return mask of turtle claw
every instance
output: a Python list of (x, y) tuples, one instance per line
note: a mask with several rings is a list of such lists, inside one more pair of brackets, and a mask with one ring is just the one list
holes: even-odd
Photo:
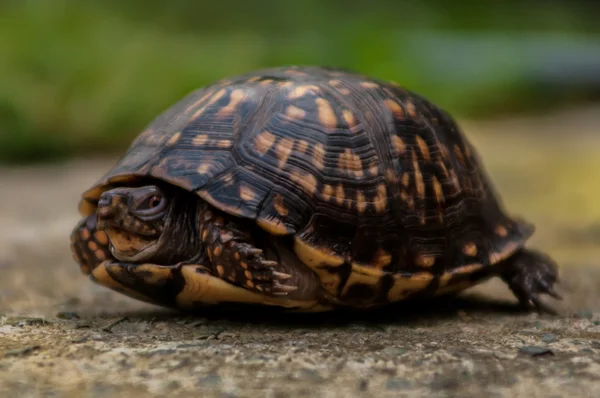
[(272, 271), (271, 275), (280, 280), (286, 280), (292, 277), (292, 275), (280, 272), (274, 271)]
[(245, 245), (241, 251), (240, 249), (241, 254), (248, 258), (251, 257), (255, 257), (261, 255), (264, 251), (261, 249), (248, 246)]
[(273, 284), (273, 290), (271, 293), (278, 296), (284, 296), (291, 292), (295, 291), (299, 288), (296, 286), (283, 285), (276, 281)]
[(239, 263), (235, 261), (231, 263), (234, 266), (240, 265), (243, 269), (243, 273), (239, 274), (237, 282), (246, 288), (255, 289), (265, 294), (276, 295), (278, 296), (285, 295), (292, 291), (297, 290), (297, 287), (288, 286), (281, 283), (293, 277), (292, 275), (284, 272), (276, 271), (282, 265), (277, 261), (270, 260), (266, 259), (262, 250), (247, 243), (239, 243), (232, 248), (239, 253)]

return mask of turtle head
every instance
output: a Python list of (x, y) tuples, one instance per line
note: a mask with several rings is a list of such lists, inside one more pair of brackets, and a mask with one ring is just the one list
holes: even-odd
[(198, 253), (199, 240), (197, 236), (196, 207), (198, 203), (198, 198), (187, 192), (160, 187), (155, 184), (138, 187), (120, 187), (103, 192), (99, 199), (96, 213), (97, 219), (97, 229), (105, 231), (110, 241), (110, 250), (118, 261), (138, 263), (149, 262), (156, 264), (171, 264), (189, 259)]

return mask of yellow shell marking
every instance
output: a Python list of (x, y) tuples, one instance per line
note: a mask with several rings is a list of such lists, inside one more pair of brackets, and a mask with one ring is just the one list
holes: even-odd
[(330, 200), (333, 193), (333, 189), (331, 185), (327, 184), (323, 185), (322, 198), (324, 201), (328, 201)]
[(287, 117), (291, 118), (292, 119), (302, 119), (306, 116), (306, 112), (302, 109), (296, 106), (292, 105), (288, 106), (285, 113)]
[(387, 168), (389, 169), (386, 169), (385, 174), (386, 179), (390, 182), (396, 183), (398, 179), (397, 178), (395, 171), (391, 168)]
[(343, 186), (340, 184), (338, 184), (338, 185), (336, 188), (335, 198), (338, 205), (342, 205), (345, 199), (345, 196)]
[(208, 107), (216, 102), (224, 95), (225, 95), (226, 91), (225, 89), (221, 89), (203, 106), (199, 109), (192, 115), (191, 119), (195, 119), (201, 115), (207, 107)]
[(149, 302), (153, 302), (150, 298), (139, 293), (122, 284), (113, 278), (108, 272), (106, 268), (107, 264), (111, 262), (105, 261), (92, 270), (91, 273), (95, 281), (101, 285), (117, 291), (122, 292), (127, 295), (135, 298), (142, 301)]
[(343, 170), (344, 170), (349, 174), (354, 174), (358, 177), (363, 177), (362, 163), (359, 155), (355, 153), (350, 149), (346, 147), (344, 153), (340, 154), (338, 160), (338, 167)]
[(507, 258), (518, 249), (522, 245), (518, 242), (513, 242), (509, 242), (504, 246), (500, 252), (496, 252), (490, 253), (489, 258), (491, 264), (496, 264), (501, 261)]
[(339, 80), (335, 79), (327, 81), (329, 82), (327, 83), (339, 91), (342, 95), (346, 95), (350, 94), (350, 90), (347, 88), (342, 86), (342, 82)]
[(282, 138), (277, 144), (275, 148), (276, 155), (279, 160), (278, 166), (281, 168), (286, 164), (289, 157), (292, 152), (294, 144), (294, 140), (287, 138)]
[[(78, 212), (83, 216), (87, 216), (95, 213), (97, 207), (88, 201), (88, 200), (84, 199), (79, 202), (78, 207)], [(99, 192), (98, 196), (98, 198), (100, 194)]]
[(273, 235), (288, 235), (290, 232), (285, 225), (280, 219), (274, 219), (270, 220), (262, 219), (257, 220), (257, 225), (264, 230)]
[(412, 119), (416, 119), (418, 116), (414, 103), (410, 101), (409, 100), (406, 104), (406, 108), (408, 113)]
[(396, 101), (389, 99), (384, 100), (384, 104), (392, 113), (396, 119), (403, 119), (405, 116), (404, 110)]
[(466, 265), (458, 268), (452, 271), (444, 273), (440, 278), (438, 289), (434, 294), (437, 296), (448, 293), (461, 291), (473, 285), (473, 282), (469, 281), (462, 281), (454, 284), (450, 284), (452, 277), (456, 275), (472, 273), (482, 268), (483, 264), (478, 263)]
[[(442, 187), (437, 177), (433, 176), (432, 179), (432, 185), (436, 200), (439, 205), (441, 205), (444, 203), (445, 199)], [(442, 208), (438, 208), (438, 216), (440, 223), (443, 223), (444, 216)]]
[(293, 69), (289, 69), (285, 71), (284, 74), (294, 76), (304, 76), (307, 74), (304, 72)]
[(267, 131), (264, 131), (256, 136), (254, 140), (254, 147), (259, 153), (264, 154), (272, 147), (275, 141), (275, 135)]
[(318, 86), (312, 85), (305, 85), (303, 86), (298, 86), (293, 89), (288, 96), (289, 99), (296, 99), (301, 97), (307, 94), (307, 93), (311, 93), (315, 94), (319, 93), (320, 89)]
[(359, 83), (359, 85), (364, 88), (370, 89), (379, 88), (379, 85), (373, 82), (363, 82)]
[(357, 210), (362, 214), (366, 210), (367, 204), (366, 199), (364, 195), (361, 191), (357, 190), (357, 197), (356, 202)]
[(376, 210), (378, 212), (382, 212), (385, 210), (387, 203), (387, 189), (385, 184), (383, 183), (382, 183), (378, 185), (377, 190), (377, 194), (373, 202)]
[(192, 144), (196, 146), (201, 146), (205, 144), (208, 140), (208, 135), (206, 134), (199, 134), (192, 140)]
[(314, 164), (318, 169), (323, 170), (325, 167), (325, 149), (323, 145), (324, 144), (316, 144), (313, 148), (313, 155), (312, 159)]
[(462, 165), (465, 165), (465, 159), (462, 152), (459, 147), (458, 145), (454, 145), (454, 151), (457, 158)]
[(417, 135), (415, 139), (419, 147), (419, 149), (423, 158), (423, 159), (428, 161), (431, 160), (430, 156), (430, 152), (427, 144), (424, 139), (420, 136)]
[(181, 136), (181, 132), (177, 132), (171, 136), (167, 142), (167, 145), (171, 146), (177, 143)]
[(256, 198), (256, 194), (252, 188), (246, 185), (241, 185), (240, 188), (240, 196), (242, 200), (247, 201), (251, 201), (255, 199)]
[(432, 185), (436, 200), (441, 205), (444, 201), (444, 195), (443, 190), (441, 184), (437, 178), (437, 177), (433, 176), (432, 179)]
[(296, 307), (305, 309), (307, 311), (315, 311), (324, 310), (327, 308), (318, 306), (317, 300), (300, 301), (286, 298), (270, 297), (259, 293), (253, 292), (244, 288), (235, 286), (219, 278), (208, 274), (196, 272), (196, 266), (190, 265), (186, 265), (181, 268), (181, 274), (185, 281), (183, 289), (176, 297), (176, 302), (179, 307), (188, 308), (198, 302), (210, 304), (214, 304), (226, 302), (247, 303), (256, 303), (270, 305), (277, 305), (292, 308)]
[(225, 149), (229, 148), (233, 146), (233, 142), (230, 140), (218, 140), (216, 144), (217, 144), (218, 147)]
[(410, 175), (408, 172), (404, 172), (401, 178), (401, 182), (403, 186), (408, 187), (408, 186), (410, 183)]
[(416, 191), (417, 195), (421, 198), (425, 198), (425, 186), (417, 157), (415, 153), (414, 149), (412, 149), (412, 159), (414, 171), (414, 175)]
[(406, 298), (411, 294), (415, 292), (421, 291), (426, 288), (433, 279), (433, 274), (426, 272), (420, 272), (422, 273), (417, 273), (409, 277), (398, 274), (394, 275), (394, 281), (392, 286), (388, 293), (388, 301), (393, 302), (400, 301)]
[(328, 128), (336, 128), (338, 123), (335, 113), (329, 101), (323, 98), (318, 98), (314, 101), (316, 101), (318, 113), (318, 116), (320, 123)]
[(217, 117), (223, 117), (232, 115), (239, 103), (244, 97), (244, 90), (238, 89), (232, 91), (230, 97), (230, 101), (228, 105), (220, 110), (217, 114)]
[(415, 264), (421, 267), (428, 267), (426, 268), (433, 266), (435, 262), (435, 257), (432, 255), (426, 254), (422, 254), (415, 257)]
[(306, 140), (297, 140), (296, 143), (296, 150), (301, 153), (305, 153), (307, 151), (309, 144)]
[(305, 192), (311, 194), (315, 194), (317, 187), (317, 181), (315, 177), (311, 174), (304, 174), (304, 175), (297, 171), (293, 171), (290, 175), (290, 179), (303, 188)]
[(352, 270), (340, 295), (343, 296), (350, 290), (352, 286), (358, 284), (362, 284), (370, 286), (375, 287), (383, 275), (383, 273), (379, 272), (374, 273), (375, 270), (369, 270), (368, 268), (358, 265), (352, 264)]
[(214, 92), (213, 90), (208, 90), (205, 94), (201, 96), (198, 100), (191, 104), (185, 109), (184, 113), (187, 114), (193, 109), (197, 107), (202, 103), (210, 96), (215, 93)]
[(368, 169), (371, 176), (377, 176), (379, 173), (379, 168), (377, 162), (373, 161), (369, 166), (369, 169)]
[(168, 279), (172, 278), (173, 272), (169, 267), (163, 267), (151, 264), (142, 264), (135, 267), (135, 272), (145, 280), (143, 281), (149, 285), (155, 285), (160, 283)]
[(343, 109), (342, 115), (345, 121), (349, 127), (352, 127), (356, 125), (356, 121), (354, 116), (352, 112), (346, 109), (344, 111)]
[(295, 238), (294, 243), (294, 251), (300, 260), (306, 265), (312, 269), (317, 269), (322, 266), (339, 266), (344, 263), (344, 259), (330, 250), (315, 248), (299, 238)]
[(284, 199), (281, 195), (277, 194), (274, 197), (273, 201), (273, 205), (275, 209), (278, 214), (285, 217), (289, 214), (289, 209), (285, 206)]
[(392, 135), (391, 140), (392, 140), (392, 144), (395, 150), (397, 155), (400, 156), (403, 154), (406, 148), (404, 143), (401, 138), (396, 135)]
[(373, 260), (371, 264), (373, 266), (377, 268), (383, 268), (387, 266), (391, 263), (392, 259), (392, 255), (384, 250), (380, 247), (379, 247), (376, 252)]
[(202, 163), (204, 164), (200, 164), (197, 169), (198, 174), (205, 174), (209, 172), (211, 168), (211, 164), (209, 163)]

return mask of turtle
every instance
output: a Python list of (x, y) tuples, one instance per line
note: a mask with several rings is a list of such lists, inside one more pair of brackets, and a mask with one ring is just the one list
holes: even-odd
[(558, 281), (558, 264), (544, 252), (524, 247), (536, 227), (521, 217), (509, 215), (476, 150), (450, 114), (421, 95), (392, 82), (340, 68), (315, 66), (284, 66), (266, 68), (216, 81), (186, 95), (148, 124), (111, 169), (81, 196), (79, 208), (82, 217), (71, 233), (71, 249), (82, 272), (101, 285), (143, 301), (187, 311), (217, 305), (248, 304), (304, 312), (330, 311), (337, 308), (368, 309), (412, 299), (428, 299), (457, 294), (494, 276), (503, 279), (524, 308), (552, 313), (553, 308), (541, 300), (543, 294), (562, 300), (553, 287)]

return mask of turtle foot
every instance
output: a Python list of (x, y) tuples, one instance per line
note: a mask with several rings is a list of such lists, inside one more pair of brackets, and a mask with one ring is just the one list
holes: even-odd
[(544, 312), (552, 314), (557, 313), (554, 309), (541, 301), (540, 295), (546, 294), (558, 300), (562, 300), (562, 297), (553, 289), (558, 280), (558, 266), (550, 257), (540, 252), (529, 250), (523, 250), (507, 260), (507, 262), (501, 276), (518, 299), (522, 306), (529, 308), (532, 304), (539, 312)]

